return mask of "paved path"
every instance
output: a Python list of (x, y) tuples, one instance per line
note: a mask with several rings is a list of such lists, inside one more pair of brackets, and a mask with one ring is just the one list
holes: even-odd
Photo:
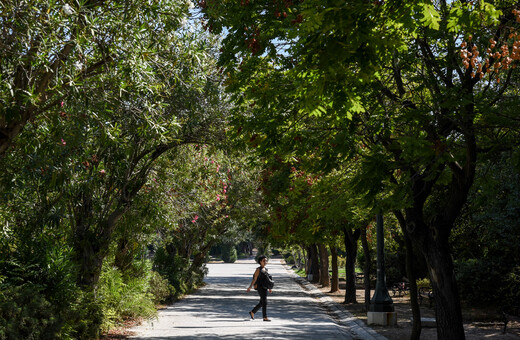
[[(233, 264), (208, 264), (209, 272), (205, 280), (208, 285), (161, 311), (158, 318), (133, 329), (138, 334), (131, 339), (154, 339), (158, 340), (177, 339), (316, 339), (324, 340), (329, 339), (384, 339), (350, 314), (339, 309), (318, 290), (289, 270), (276, 259), (272, 259), (267, 266), (275, 281), (275, 287), (272, 294), (268, 295), (268, 315), (272, 322), (262, 322), (261, 309), (256, 315), (256, 320), (250, 320), (248, 313), (259, 300), (257, 292), (253, 290), (249, 293), (245, 291), (251, 281), (253, 272), (258, 265), (252, 260), (240, 260)], [(297, 282), (303, 283), (303, 289)]]

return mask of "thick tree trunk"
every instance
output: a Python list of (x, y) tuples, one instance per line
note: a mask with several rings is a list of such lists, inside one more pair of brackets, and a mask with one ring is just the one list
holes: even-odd
[(371, 258), (370, 251), (368, 243), (366, 230), (368, 225), (360, 229), (362, 246), (364, 257), (364, 266), (363, 270), (364, 278), (364, 302), (366, 311), (368, 311), (370, 306), (371, 294), (370, 280), (371, 264)]
[(357, 251), (357, 242), (360, 236), (360, 231), (361, 230), (357, 229), (353, 231), (349, 229), (345, 228), (343, 229), (344, 235), (344, 241), (346, 249), (346, 286), (344, 303), (357, 303), (356, 292), (356, 286), (355, 267)]
[(318, 257), (318, 251), (316, 245), (317, 244), (313, 244), (308, 247), (308, 262), (309, 270), (308, 274), (309, 274), (313, 275), (310, 281), (313, 283), (318, 283), (319, 281), (320, 273), (320, 269)]
[(329, 268), (329, 264), (327, 247), (323, 244), (319, 244), (318, 246), (320, 259), (320, 284), (324, 287), (329, 287), (330, 285)]
[(436, 319), (437, 323), (437, 338), (443, 340), (456, 340), (465, 339), (460, 302), (455, 276), (453, 263), (450, 252), (448, 236), (452, 226), (448, 224), (439, 217), (432, 226), (425, 223), (421, 213), (418, 209), (411, 208), (406, 210), (407, 231), (409, 236), (421, 251), (426, 261), (432, 286), (434, 298)]
[(338, 258), (337, 249), (334, 245), (330, 244), (331, 259), (332, 263), (331, 264), (332, 271), (331, 284), (331, 288), (330, 292), (333, 293), (339, 291), (339, 283), (338, 262)]
[(451, 255), (450, 256), (448, 241), (441, 245), (440, 242), (427, 242), (422, 250), (428, 265), (434, 298), (436, 319), (437, 323), (437, 333), (438, 339), (465, 339), (460, 302)]
[(101, 246), (100, 242), (95, 242), (91, 241), (96, 237), (90, 233), (83, 233), (80, 235), (76, 235), (73, 245), (75, 252), (75, 261), (78, 267), (77, 276), (77, 284), (86, 291), (95, 291), (99, 280), (102, 268), (103, 262), (108, 252), (108, 247)]
[(413, 263), (415, 255), (414, 253), (412, 241), (408, 233), (404, 216), (400, 211), (394, 211), (394, 214), (398, 220), (402, 230), (405, 242), (406, 252), (406, 270), (409, 283), (410, 303), (412, 310), (413, 321), (412, 324), (412, 332), (410, 338), (412, 340), (420, 340), (422, 328), (420, 319), (421, 315), (418, 299), (418, 290), (416, 280), (416, 276), (413, 267)]
[(75, 259), (78, 267), (77, 278), (78, 285), (88, 291), (95, 291), (98, 283), (101, 272), (104, 259), (108, 254), (110, 245), (112, 241), (112, 237), (116, 222), (122, 215), (124, 211), (118, 210), (111, 214), (107, 220), (99, 222), (95, 228), (91, 226), (87, 225), (78, 224), (75, 231), (73, 239), (73, 246), (75, 253)]
[(72, 245), (74, 250), (77, 269), (78, 267), (76, 282), (83, 289), (88, 292), (95, 292), (102, 268), (103, 262), (108, 253), (116, 223), (121, 217), (126, 209), (116, 209), (103, 220), (95, 222), (92, 207), (92, 197), (87, 193), (83, 193), (81, 197), (81, 203), (75, 212), (74, 228), (72, 239)]

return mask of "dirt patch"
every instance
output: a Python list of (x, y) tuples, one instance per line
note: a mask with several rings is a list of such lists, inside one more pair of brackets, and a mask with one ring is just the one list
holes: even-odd
[[(494, 339), (520, 339), (520, 322), (509, 322), (506, 334), (502, 333), (504, 324), (503, 320), (497, 312), (497, 308), (463, 308), (462, 313), (465, 321), (464, 328), (467, 339), (483, 340)], [(370, 327), (380, 334), (391, 340), (398, 340), (409, 339), (411, 334), (411, 319), (412, 315), (409, 296), (407, 295), (402, 297), (392, 296), (395, 310), (397, 313), (397, 326), (386, 327), (371, 325)], [(357, 290), (357, 298), (358, 304), (343, 304), (344, 298), (344, 290), (334, 293), (330, 293), (330, 288), (317, 286), (326, 295), (330, 297), (344, 309), (351, 313), (366, 324), (367, 320), (367, 314), (364, 307), (364, 290), (360, 289)], [(421, 340), (433, 340), (437, 339), (437, 332), (436, 328), (427, 328), (423, 327), (421, 333)], [(426, 317), (435, 318), (434, 308), (429, 306), (429, 302), (423, 302), (421, 309), (421, 317)]]
[(128, 330), (133, 327), (141, 324), (145, 320), (141, 318), (137, 318), (139, 319), (126, 320), (118, 327), (111, 329), (108, 333), (102, 334), (99, 340), (122, 340), (127, 339), (131, 336), (136, 335), (135, 332)]

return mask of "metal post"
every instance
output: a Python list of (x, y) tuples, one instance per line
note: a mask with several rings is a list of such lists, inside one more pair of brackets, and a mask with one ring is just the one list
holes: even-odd
[(383, 217), (381, 213), (376, 215), (377, 227), (376, 231), (377, 233), (377, 281), (375, 291), (370, 304), (369, 311), (374, 312), (394, 312), (393, 302), (390, 296), (386, 285), (386, 281), (384, 259), (384, 240), (383, 221)]

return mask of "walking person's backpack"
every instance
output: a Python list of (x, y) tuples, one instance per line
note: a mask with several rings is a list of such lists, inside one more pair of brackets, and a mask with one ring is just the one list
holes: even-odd
[[(259, 286), (260, 287), (264, 287), (268, 289), (272, 289), (274, 286), (274, 281), (272, 277), (268, 272), (266, 268), (265, 271), (260, 270), (260, 273), (256, 283), (255, 281), (254, 289), (257, 290)], [(257, 284), (261, 283), (261, 285), (260, 286)], [(254, 273), (253, 276), (254, 278)]]
[(266, 286), (268, 289), (272, 289), (274, 286), (274, 281), (271, 275), (266, 271), (265, 274), (265, 278)]

